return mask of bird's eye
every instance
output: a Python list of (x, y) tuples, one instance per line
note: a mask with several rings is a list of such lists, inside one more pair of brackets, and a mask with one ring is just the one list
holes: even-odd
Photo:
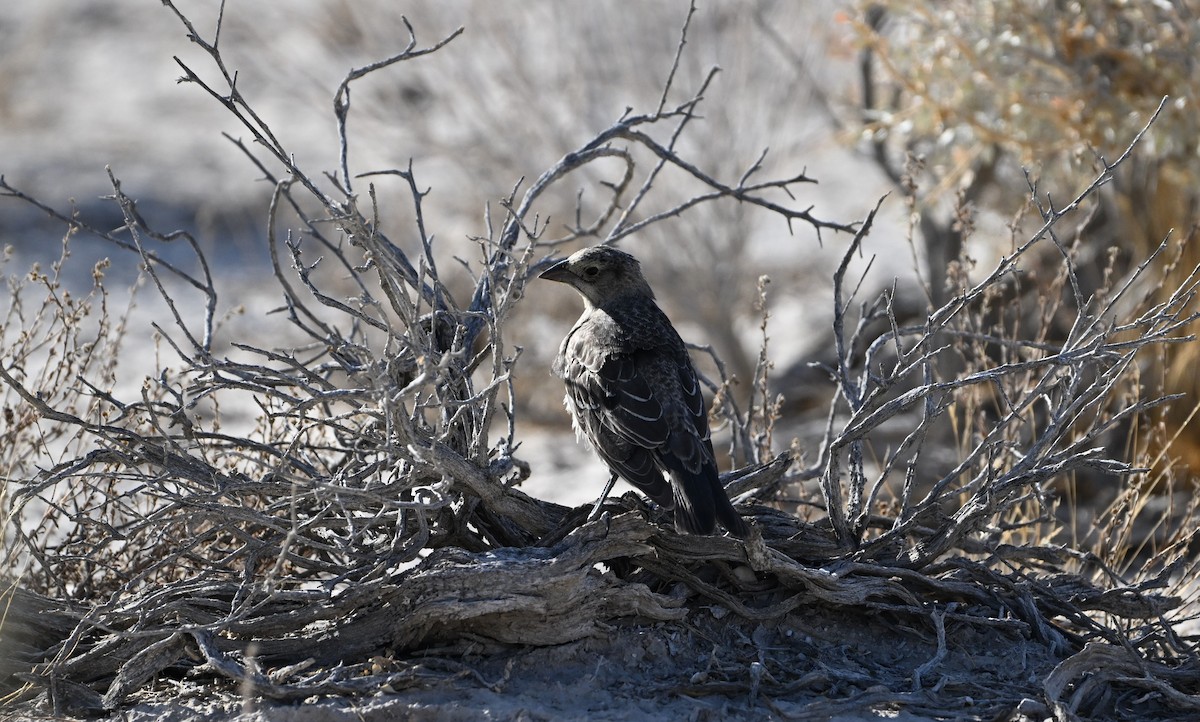
[(600, 269), (596, 266), (589, 266), (584, 269), (583, 273), (584, 277), (589, 279), (593, 279), (599, 275)]

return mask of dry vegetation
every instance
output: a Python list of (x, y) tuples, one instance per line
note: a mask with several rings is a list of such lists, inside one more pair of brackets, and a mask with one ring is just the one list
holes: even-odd
[[(992, 269), (953, 264), (932, 306), (918, 317), (898, 313), (894, 288), (867, 299), (849, 266), (873, 228), (874, 213), (855, 223), (822, 218), (804, 200), (806, 174), (766, 176), (754, 154), (732, 175), (711, 175), (680, 149), (701, 117), (712, 74), (685, 92), (667, 74), (658, 107), (634, 109), (512, 192), (476, 237), (444, 253), (417, 168), (355, 169), (351, 91), (363, 78), (461, 48), (456, 32), (429, 44), (416, 29), (403, 52), (349, 73), (334, 95), (341, 167), (328, 173), (303, 166), (238, 89), (215, 30), (197, 27), (177, 17), (209, 59), (204, 68), (181, 64), (185, 80), (236, 117), (250, 140), (234, 144), (275, 187), (266, 216), (281, 317), (307, 341), (276, 349), (273, 339), (236, 339), (221, 353), (220, 285), (190, 235), (155, 231), (112, 177), (113, 198), (126, 222), (115, 232), (94, 228), (0, 181), (7, 203), (33, 203), (62, 220), (69, 244), (86, 234), (112, 244), (117, 263), (133, 260), (170, 311), (170, 323), (155, 329), (164, 361), (135, 398), (120, 396), (113, 382), (128, 327), (97, 266), (91, 294), (74, 298), (59, 282), (63, 264), (13, 283), (0, 356), (4, 538), (3, 694), (13, 709), (75, 715), (106, 713), (187, 682), (277, 701), (478, 686), (501, 694), (545, 647), (602, 656), (617, 650), (579, 647), (591, 638), (635, 639), (657, 663), (616, 696), (723, 697), (735, 715), (802, 717), (899, 708), (934, 717), (993, 719), (1194, 716), (1200, 687), (1194, 640), (1178, 630), (1196, 615), (1193, 497), (1162, 457), (1168, 401), (1158, 369), (1165, 349), (1189, 339), (1198, 276), (1169, 237), (1127, 267), (1113, 260), (1096, 275), (1078, 271), (1094, 213), (1156, 126), (1154, 109), (1060, 201), (1031, 183), (1009, 248)], [(581, 243), (617, 243), (708, 207), (734, 207), (814, 229), (829, 243), (848, 241), (833, 283), (834, 395), (812, 458), (802, 458), (774, 433), (783, 420), (765, 344), (745, 400), (729, 392), (730, 378), (713, 379), (714, 415), (725, 426), (738, 467), (724, 478), (755, 527), (751, 539), (681, 537), (635, 495), (610, 500), (601, 519), (523, 494), (519, 482), (539, 472), (520, 459), (513, 371), (522, 354), (505, 336), (529, 282), (550, 258)], [(565, 236), (544, 224), (538, 203), (572, 173), (594, 168), (606, 202), (580, 210)], [(1064, 521), (1062, 491), (1084, 477), (1118, 488), (1115, 501), (1085, 529)], [(373, 184), (388, 181), (406, 190), (413, 244), (397, 244), (380, 227), (389, 210)], [(223, 423), (223, 408), (256, 408), (252, 428)], [(676, 177), (701, 188), (681, 202), (658, 190)], [(903, 177), (916, 210), (922, 189), (915, 171)], [(190, 247), (189, 262), (165, 261), (164, 248)]]
[[(877, 164), (899, 184), (906, 175), (906, 157), (919, 156), (923, 167), (912, 173), (923, 186), (918, 194), (931, 289), (938, 294), (946, 265), (964, 253), (964, 231), (957, 223), (956, 208), (994, 209), (1007, 218), (1019, 210), (1021, 199), (1011, 192), (1027, 168), (1036, 168), (1047, 186), (1060, 189), (1091, 171), (1097, 156), (1113, 158), (1168, 95), (1142, 150), (1131, 158), (1088, 213), (1086, 242), (1078, 248), (1078, 272), (1085, 284), (1099, 284), (1101, 269), (1132, 270), (1168, 237), (1178, 240), (1183, 255), (1174, 272), (1160, 287), (1164, 302), (1200, 258), (1195, 236), (1200, 208), (1200, 157), (1197, 153), (1199, 77), (1194, 60), (1200, 50), (1200, 23), (1188, 3), (1101, 3), (1022, 0), (983, 4), (966, 1), (945, 3), (863, 2), (855, 24), (863, 48), (860, 117), (854, 127), (868, 138)], [(1167, 424), (1175, 432), (1188, 425), (1200, 387), (1195, 344), (1179, 344), (1165, 356), (1166, 389), (1193, 401), (1175, 404)], [(1181, 433), (1163, 450), (1200, 469), (1200, 447), (1194, 433)]]

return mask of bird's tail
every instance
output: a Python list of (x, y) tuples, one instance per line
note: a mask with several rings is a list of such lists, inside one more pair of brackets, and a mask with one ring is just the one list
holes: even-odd
[(714, 469), (705, 469), (699, 473), (673, 472), (675, 504), (674, 517), (677, 530), (685, 533), (706, 535), (713, 533), (717, 522), (732, 534), (740, 538), (746, 538), (750, 530), (730, 501)]
[(713, 493), (717, 520), (731, 534), (743, 540), (749, 536), (749, 527), (733, 506), (724, 488), (720, 483), (718, 479)]

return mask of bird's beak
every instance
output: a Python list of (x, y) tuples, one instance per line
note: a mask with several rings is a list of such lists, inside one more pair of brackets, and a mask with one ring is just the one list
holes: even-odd
[(570, 270), (568, 260), (562, 260), (551, 266), (539, 274), (539, 278), (553, 281), (564, 282), (568, 282), (573, 275)]

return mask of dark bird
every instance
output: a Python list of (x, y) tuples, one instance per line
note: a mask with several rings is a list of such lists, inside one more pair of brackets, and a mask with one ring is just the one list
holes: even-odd
[(710, 437), (705, 404), (698, 378), (683, 341), (659, 306), (634, 256), (606, 246), (583, 249), (541, 273), (539, 277), (568, 284), (584, 297), (584, 311), (561, 345), (552, 370), (566, 385), (565, 405), (571, 413), (576, 433), (588, 440), (612, 472), (606, 494), (619, 475), (664, 508), (673, 509), (676, 529), (686, 533), (712, 534), (717, 521), (733, 534), (743, 538), (749, 532), (746, 524), (736, 512), (720, 482)]

